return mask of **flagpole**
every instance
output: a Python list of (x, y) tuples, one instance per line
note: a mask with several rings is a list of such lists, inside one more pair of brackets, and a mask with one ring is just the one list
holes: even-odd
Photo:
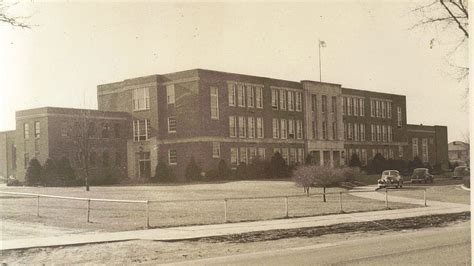
[(319, 70), (320, 82), (321, 82), (322, 80), (321, 76), (322, 78), (321, 72), (322, 74), (321, 67), (321, 42), (319, 38), (318, 40), (318, 44), (319, 50), (318, 48), (319, 54)]

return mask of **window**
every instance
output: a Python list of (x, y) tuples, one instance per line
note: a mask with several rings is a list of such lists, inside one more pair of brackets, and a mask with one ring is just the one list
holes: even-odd
[(367, 150), (365, 149), (361, 149), (361, 160), (363, 165), (366, 165), (367, 163)]
[(326, 95), (322, 95), (321, 97), (322, 101), (322, 113), (326, 113), (327, 109), (327, 97)]
[(419, 155), (418, 150), (418, 140), (417, 138), (413, 138), (412, 141), (412, 148), (413, 158), (417, 157)]
[(422, 161), (425, 163), (429, 161), (428, 150), (428, 140), (427, 138), (423, 138), (422, 141)]
[(229, 106), (236, 106), (235, 97), (236, 90), (235, 86), (237, 86), (234, 84), (228, 84), (228, 96)]
[(376, 132), (375, 125), (371, 125), (371, 139), (372, 141), (376, 141)]
[(354, 116), (358, 116), (359, 114), (359, 102), (357, 98), (352, 98), (354, 110)]
[(360, 127), (360, 139), (361, 141), (365, 141), (365, 124), (361, 124), (359, 125)]
[(237, 96), (238, 106), (241, 107), (245, 107), (245, 93), (244, 86), (242, 85), (237, 85)]
[(302, 111), (302, 93), (300, 92), (296, 92), (296, 111)]
[(381, 113), (382, 118), (385, 118), (386, 116), (386, 103), (387, 102), (383, 101), (381, 103), (382, 115)]
[(394, 159), (394, 153), (393, 149), (389, 149), (389, 157), (390, 159)]
[(35, 138), (39, 138), (40, 136), (40, 123), (39, 121), (35, 121), (35, 125), (34, 123), (35, 129)]
[(295, 109), (294, 106), (294, 93), (293, 91), (289, 91), (287, 92), (288, 104), (288, 109), (289, 111), (293, 111)]
[(230, 134), (229, 132), (230, 137), (237, 137), (237, 132), (236, 117), (234, 116), (229, 116), (229, 126)]
[(286, 94), (285, 90), (280, 90), (279, 96), (280, 102), (280, 109), (282, 110), (286, 110), (286, 106), (287, 102), (286, 98)]
[(283, 139), (287, 139), (287, 126), (286, 119), (281, 119), (280, 122), (281, 138)]
[(388, 153), (388, 150), (387, 149), (383, 149), (383, 157), (387, 159), (388, 157), (389, 159), (388, 155), (389, 157)]
[(398, 146), (398, 155), (401, 159), (403, 156), (403, 146)]
[(381, 130), (380, 125), (376, 125), (377, 135), (377, 141), (380, 142), (381, 140)]
[(273, 109), (277, 110), (278, 108), (278, 91), (275, 89), (273, 89), (271, 90), (272, 94), (272, 109)]
[(256, 119), (257, 127), (256, 125), (257, 129), (257, 138), (263, 138), (264, 136), (263, 119), (261, 117), (257, 117)]
[(327, 123), (328, 122), (324, 121), (322, 123), (322, 135), (323, 139), (327, 139)]
[(273, 138), (277, 139), (278, 137), (279, 139), (279, 120), (274, 118), (272, 121), (273, 131)]
[(255, 118), (253, 117), (249, 117), (247, 118), (248, 120), (248, 137), (251, 138), (255, 138)]
[(174, 117), (169, 117), (168, 120), (168, 132), (171, 133), (175, 133), (176, 131), (176, 118)]
[(343, 97), (342, 101), (343, 109), (343, 115), (346, 115), (347, 113), (347, 97)]
[(331, 99), (331, 109), (332, 113), (335, 113), (336, 111), (336, 106), (337, 108), (336, 104), (337, 100), (335, 96), (332, 96)]
[(290, 139), (294, 139), (296, 138), (295, 131), (295, 121), (290, 119), (289, 121), (288, 119), (288, 138)]
[(281, 149), (279, 148), (274, 148), (273, 150), (273, 154), (280, 153), (281, 156)]
[(338, 123), (334, 122), (332, 124), (332, 139), (335, 140), (337, 139), (337, 124)]
[(375, 100), (371, 100), (370, 102), (371, 112), (371, 117), (375, 117)]
[(148, 140), (150, 131), (150, 121), (148, 120), (134, 120), (133, 123), (134, 141)]
[(167, 103), (170, 104), (174, 104), (175, 102), (175, 85), (173, 84), (171, 84), (166, 86), (167, 96)]
[(238, 148), (232, 148), (230, 149), (231, 157), (230, 155), (231, 159), (230, 159), (231, 161), (231, 165), (235, 166), (238, 165)]
[(361, 98), (359, 100), (360, 112), (360, 116), (365, 116), (365, 100)]
[(294, 148), (290, 148), (289, 151), (289, 164), (292, 165), (296, 163), (297, 158), (296, 149)]
[(109, 127), (108, 123), (103, 123), (102, 128), (102, 138), (109, 138), (110, 136), (109, 131), (110, 133), (110, 125)]
[(317, 138), (317, 132), (316, 121), (313, 120), (312, 123), (312, 138), (315, 139)]
[(316, 112), (317, 108), (317, 95), (313, 94), (311, 96), (311, 110), (314, 112)]
[(352, 115), (353, 109), (353, 103), (352, 98), (347, 98), (348, 102), (347, 113), (348, 115)]
[(344, 123), (344, 139), (347, 140), (348, 138), (348, 128), (347, 123)]
[(102, 164), (104, 167), (108, 167), (109, 165), (109, 155), (108, 151), (103, 151), (102, 158)]
[(29, 125), (28, 123), (24, 123), (23, 125), (24, 133), (24, 139), (29, 139)]
[(40, 147), (39, 143), (39, 139), (35, 139), (34, 142), (35, 157), (38, 157), (39, 155), (39, 145)]
[(210, 90), (210, 101), (211, 115), (211, 119), (214, 119), (218, 120), (219, 118), (219, 111), (218, 92), (218, 88), (216, 87), (211, 87)]
[(215, 158), (220, 158), (220, 143), (218, 142), (212, 142), (212, 157)]
[(120, 153), (118, 152), (116, 152), (115, 155), (115, 166), (121, 166), (122, 162), (122, 157)]
[(303, 137), (303, 128), (302, 121), (300, 120), (296, 120), (296, 127), (297, 139), (302, 139)]
[(142, 110), (146, 110), (150, 108), (149, 105), (149, 88), (139, 88), (133, 90), (132, 98), (133, 104), (133, 110), (135, 111)]
[(286, 163), (287, 164), (288, 164), (289, 154), (288, 148), (282, 148), (282, 154), (281, 154)]
[(24, 169), (27, 169), (29, 161), (29, 153), (24, 153)]
[(171, 165), (176, 165), (177, 163), (177, 151), (174, 149), (172, 149), (168, 151), (168, 157), (170, 166)]
[(257, 152), (258, 152), (257, 156), (259, 156), (257, 157), (263, 160), (265, 160), (265, 148), (258, 148)]
[(388, 141), (388, 142), (392, 142), (393, 140), (393, 135), (392, 128), (393, 127), (389, 126), (387, 127)]
[(392, 118), (392, 102), (387, 102), (387, 118)]
[(247, 86), (247, 106), (253, 108), (254, 106), (255, 88), (252, 86)]
[(257, 87), (256, 90), (256, 108), (263, 108), (263, 88), (261, 87)]
[(252, 147), (248, 148), (248, 162), (251, 163), (254, 161), (257, 156), (257, 149), (255, 147)]
[(353, 140), (354, 136), (354, 130), (353, 125), (352, 123), (348, 123), (348, 138), (349, 140)]
[(401, 107), (397, 107), (397, 126), (400, 128), (402, 125), (402, 112)]
[(245, 120), (245, 117), (239, 116), (238, 120), (239, 132), (239, 137), (242, 138), (246, 137), (246, 133), (247, 129), (246, 126), (247, 124)]
[(67, 137), (68, 135), (69, 126), (67, 122), (62, 122), (61, 125), (61, 136), (63, 137)]
[(298, 152), (297, 161), (300, 165), (301, 164), (305, 161), (304, 154), (304, 149), (302, 148), (298, 148)]
[(247, 148), (243, 147), (241, 147), (240, 150), (240, 163), (244, 164), (248, 164), (247, 157)]
[(376, 117), (380, 117), (381, 116), (380, 107), (380, 101), (376, 100), (378, 101), (375, 101), (376, 107)]
[(382, 127), (382, 136), (383, 142), (387, 142), (387, 127), (388, 126), (384, 125)]
[(354, 139), (355, 141), (359, 141), (359, 125), (356, 123), (354, 123)]

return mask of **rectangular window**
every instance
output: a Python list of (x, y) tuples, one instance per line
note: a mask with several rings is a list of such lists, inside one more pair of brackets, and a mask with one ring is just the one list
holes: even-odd
[(354, 123), (354, 139), (355, 141), (359, 141), (359, 125), (356, 123)]
[(354, 116), (358, 116), (359, 114), (359, 103), (358, 98), (352, 98), (353, 102), (354, 112)]
[(258, 148), (258, 158), (262, 160), (265, 160), (265, 148)]
[(365, 116), (365, 100), (361, 98), (359, 100), (360, 112), (360, 116)]
[(375, 100), (370, 100), (371, 113), (371, 117), (375, 117)]
[(295, 121), (291, 119), (289, 119), (288, 122), (288, 138), (290, 139), (294, 139), (296, 138), (295, 129)]
[(251, 138), (255, 138), (255, 118), (253, 117), (249, 117), (247, 118), (248, 120), (248, 137)]
[(289, 91), (287, 92), (288, 104), (288, 109), (289, 111), (293, 111), (294, 109), (294, 93), (293, 91)]
[(175, 102), (175, 85), (173, 84), (171, 84), (166, 86), (167, 96), (167, 103), (170, 104), (174, 104)]
[(61, 125), (61, 135), (62, 137), (66, 137), (68, 136), (69, 126), (67, 122), (62, 122)]
[(332, 124), (332, 139), (335, 140), (337, 139), (337, 124), (338, 123), (334, 122)]
[(311, 96), (311, 108), (313, 112), (316, 112), (317, 110), (317, 95), (313, 94)]
[(279, 137), (279, 120), (274, 118), (272, 121), (273, 131), (273, 137), (274, 139), (278, 139)]
[(392, 142), (393, 141), (392, 128), (393, 127), (389, 126), (387, 128), (388, 133), (387, 131), (388, 137), (388, 142)]
[(286, 119), (281, 119), (280, 122), (281, 138), (283, 139), (287, 139), (287, 126)]
[(296, 92), (296, 111), (302, 111), (302, 93), (300, 92)]
[(392, 118), (392, 102), (387, 102), (387, 118)]
[(372, 141), (376, 141), (376, 132), (375, 125), (371, 125), (371, 139)]
[(248, 164), (247, 152), (247, 148), (243, 147), (241, 147), (240, 150), (240, 161), (238, 161), (242, 164)]
[(380, 101), (376, 100), (378, 101), (375, 101), (376, 105), (376, 117), (381, 117), (380, 106)]
[(256, 119), (257, 127), (257, 138), (263, 138), (264, 136), (263, 119), (261, 117), (257, 117)]
[(28, 123), (24, 123), (23, 125), (24, 133), (24, 139), (29, 139), (29, 125)]
[(289, 152), (288, 148), (282, 148), (282, 154), (281, 154), (286, 163), (287, 164), (288, 164), (289, 156)]
[(401, 107), (397, 107), (397, 125), (399, 128), (402, 127), (402, 112)]
[(382, 118), (385, 118), (386, 116), (386, 103), (387, 102), (383, 101), (381, 103), (382, 115), (381, 113)]
[(148, 120), (135, 120), (134, 122), (133, 120), (133, 125), (134, 141), (137, 141), (148, 140), (150, 135), (150, 121)]
[(236, 90), (236, 85), (234, 84), (228, 84), (228, 96), (229, 106), (236, 106), (236, 100), (235, 96)]
[(215, 158), (220, 158), (220, 143), (218, 142), (212, 142), (212, 157)]
[(304, 149), (302, 148), (298, 148), (298, 151), (297, 162), (300, 164), (304, 163), (305, 160), (304, 155)]
[(348, 123), (348, 138), (349, 140), (353, 140), (354, 138), (354, 127), (352, 123)]
[(238, 165), (238, 148), (231, 148), (230, 151), (231, 155), (230, 157), (231, 165), (234, 166)]
[(237, 137), (237, 132), (236, 117), (234, 116), (229, 116), (229, 133), (230, 137)]
[(239, 137), (242, 138), (246, 137), (246, 133), (247, 129), (246, 125), (247, 125), (245, 117), (239, 116), (238, 120), (239, 132)]
[(347, 123), (344, 123), (344, 139), (347, 140), (348, 140), (348, 128)]
[(348, 100), (347, 114), (350, 115), (352, 115), (353, 109), (353, 103), (352, 98), (347, 98)]
[(219, 118), (219, 109), (218, 92), (218, 88), (216, 87), (211, 87), (210, 90), (210, 99), (211, 115), (211, 119), (214, 119), (218, 120)]
[(296, 127), (297, 139), (302, 139), (303, 137), (303, 128), (302, 121), (300, 120), (296, 120)]
[(383, 149), (383, 157), (387, 159), (389, 158), (388, 155), (389, 157), (388, 150), (389, 149)]
[(289, 151), (289, 164), (291, 165), (295, 164), (297, 159), (296, 148), (290, 148)]
[(35, 121), (35, 125), (34, 123), (35, 129), (35, 138), (39, 138), (40, 136), (40, 123), (39, 121)]
[(393, 149), (389, 149), (389, 157), (390, 159), (394, 159), (394, 153)]
[(278, 90), (274, 89), (272, 89), (271, 92), (272, 98), (271, 96), (272, 109), (277, 110), (278, 108)]
[(257, 87), (256, 90), (256, 108), (263, 108), (263, 88), (261, 87)]
[(380, 142), (381, 140), (381, 130), (380, 125), (376, 125), (377, 135), (377, 141)]
[(342, 99), (343, 111), (343, 115), (346, 115), (347, 113), (347, 97), (343, 97)]
[(137, 88), (139, 89), (134, 89), (132, 94), (133, 108), (134, 111), (142, 110), (146, 110), (150, 108), (149, 105), (149, 88)]
[(280, 90), (279, 96), (280, 102), (280, 109), (282, 110), (286, 110), (286, 106), (287, 102), (286, 98), (286, 94), (285, 90)]
[(337, 108), (336, 104), (337, 100), (335, 96), (332, 96), (331, 99), (331, 109), (332, 113), (335, 113), (336, 111), (336, 106)]
[(324, 121), (322, 123), (322, 136), (324, 140), (327, 139), (327, 123), (328, 122)]
[(398, 146), (398, 155), (401, 159), (403, 156), (403, 146)]
[(251, 147), (249, 148), (248, 149), (248, 161), (250, 164), (254, 162), (254, 161), (257, 156), (257, 149), (255, 147)]
[(321, 101), (322, 106), (321, 104), (322, 108), (322, 113), (326, 113), (327, 109), (327, 96), (325, 95), (323, 95), (321, 96), (322, 102)]
[(255, 87), (251, 86), (247, 86), (247, 106), (252, 108), (254, 107)]
[(171, 133), (176, 133), (176, 118), (174, 117), (169, 117), (168, 120), (168, 132)]
[(429, 162), (428, 149), (428, 140), (427, 138), (423, 138), (422, 141), (422, 162), (426, 163)]
[(238, 86), (237, 84), (237, 96), (238, 106), (241, 107), (245, 107), (245, 90), (244, 86), (239, 84)]
[(360, 124), (360, 139), (361, 141), (365, 141), (365, 124)]
[(174, 149), (170, 150), (169, 150), (168, 154), (169, 164), (172, 165), (176, 165), (177, 163), (177, 151)]
[(382, 128), (382, 141), (385, 142), (387, 141), (387, 134), (386, 125), (383, 125)]
[(317, 132), (316, 121), (312, 121), (312, 138), (315, 139), (317, 138)]

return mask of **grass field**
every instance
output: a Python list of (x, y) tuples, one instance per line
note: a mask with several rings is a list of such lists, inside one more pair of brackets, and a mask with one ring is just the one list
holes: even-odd
[[(298, 217), (339, 213), (340, 209), (339, 193), (327, 195), (327, 203), (322, 202), (322, 195), (313, 194), (309, 197), (304, 196), (303, 189), (288, 181), (237, 181), (233, 182), (214, 184), (196, 184), (164, 186), (125, 186), (91, 187), (91, 191), (87, 192), (82, 188), (2, 187), (3, 191), (36, 193), (61, 196), (114, 199), (139, 200), (156, 200), (160, 202), (150, 203), (150, 226), (159, 227), (182, 225), (224, 223), (224, 198), (260, 197), (277, 196), (290, 196), (288, 200), (288, 217)], [(1, 219), (31, 222), (60, 227), (110, 231), (138, 229), (144, 227), (146, 214), (145, 204), (127, 203), (91, 202), (90, 223), (86, 223), (87, 202), (82, 201), (64, 200), (45, 198), (40, 198), (40, 217), (36, 217), (36, 198), (17, 197), (0, 195)], [(227, 218), (229, 222), (283, 218), (286, 214), (285, 205), (285, 198), (272, 198), (270, 199), (232, 199), (227, 201)], [(342, 199), (344, 212), (351, 212), (381, 210), (385, 208), (384, 202), (361, 198), (343, 193)], [(415, 207), (410, 204), (399, 204), (391, 203), (390, 208), (400, 208)], [(346, 191), (341, 188), (330, 188), (327, 192)], [(322, 189), (312, 189), (311, 193), (320, 193)], [(178, 202), (165, 202), (174, 200), (185, 200)]]

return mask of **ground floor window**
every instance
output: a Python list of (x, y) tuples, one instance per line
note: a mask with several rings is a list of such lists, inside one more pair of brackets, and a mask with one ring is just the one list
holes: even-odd
[(220, 158), (220, 143), (218, 142), (213, 142), (212, 145), (212, 157), (215, 158)]
[(238, 165), (238, 149), (236, 148), (232, 148), (230, 149), (231, 153), (231, 165), (235, 166)]
[(168, 157), (170, 166), (171, 165), (176, 165), (177, 163), (177, 151), (174, 149), (172, 149), (168, 151)]

